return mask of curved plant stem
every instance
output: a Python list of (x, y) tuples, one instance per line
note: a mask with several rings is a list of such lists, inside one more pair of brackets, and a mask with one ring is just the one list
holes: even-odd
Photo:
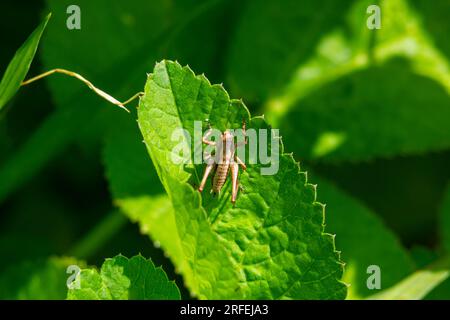
[(124, 102), (121, 102), (116, 99), (102, 90), (96, 87), (88, 80), (79, 74), (68, 70), (59, 68), (55, 68), (22, 82), (21, 86), (24, 86), (55, 73), (59, 73), (67, 75), (76, 78), (84, 83), (92, 90), (98, 95), (111, 103), (116, 105), (123, 109), (129, 113), (130, 111), (124, 106), (127, 104), (137, 98), (143, 95), (143, 93), (139, 92), (134, 95), (130, 98)]

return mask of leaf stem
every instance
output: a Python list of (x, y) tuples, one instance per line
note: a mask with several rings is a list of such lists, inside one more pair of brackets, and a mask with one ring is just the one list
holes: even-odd
[(128, 220), (127, 217), (118, 210), (115, 210), (110, 213), (104, 218), (92, 229), (70, 250), (69, 255), (82, 259), (86, 259), (90, 257), (94, 254), (115, 234), (123, 227)]

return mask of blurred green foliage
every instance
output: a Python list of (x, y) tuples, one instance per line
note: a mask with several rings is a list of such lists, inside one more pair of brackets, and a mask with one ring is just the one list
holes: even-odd
[[(78, 71), (99, 87), (120, 100), (144, 89), (146, 74), (152, 70), (155, 62), (165, 58), (188, 64), (197, 73), (204, 72), (212, 83), (223, 83), (232, 98), (243, 98), (253, 115), (265, 114), (269, 123), (280, 128), (286, 148), (309, 171), (309, 182), (317, 183), (318, 200), (326, 204), (326, 232), (336, 233), (336, 245), (347, 265), (343, 280), (350, 282), (349, 298), (362, 298), (374, 293), (365, 287), (366, 269), (370, 263), (382, 266), (382, 288), (389, 287), (448, 251), (448, 195), (444, 198), (450, 175), (450, 49), (448, 39), (450, 3), (445, 0), (352, 0), (338, 1), (282, 0), (261, 1), (188, 0), (76, 1), (81, 9), (81, 30), (68, 30), (66, 9), (73, 1), (50, 0), (29, 2), (27, 9), (15, 2), (1, 3), (2, 12), (8, 13), (0, 22), (0, 71), (2, 75), (15, 52), (48, 12), (52, 15), (28, 76), (57, 67)], [(118, 226), (115, 232), (75, 258), (100, 267), (105, 258), (121, 253), (130, 256), (141, 253), (163, 267), (171, 280), (175, 278), (183, 298), (190, 298), (182, 280), (156, 241), (164, 234), (151, 234), (152, 224), (161, 223), (161, 212), (171, 210), (137, 131), (135, 113), (128, 115), (105, 102), (74, 80), (57, 75), (23, 89), (0, 113), (0, 274), (8, 275), (15, 266), (42, 264), (48, 256), (69, 256), (118, 206), (131, 219)], [(0, 298), (44, 298), (62, 296), (38, 293), (18, 284)], [(381, 30), (366, 29), (367, 6), (374, 3), (382, 8)], [(450, 287), (448, 279), (429, 294), (430, 298), (450, 298)], [(30, 267), (16, 283), (25, 283), (42, 269)]]
[(173, 281), (169, 281), (166, 274), (161, 267), (156, 268), (151, 260), (146, 259), (140, 255), (135, 256), (129, 259), (121, 255), (115, 257), (106, 259), (99, 272), (95, 269), (83, 268), (74, 282), (71, 283), (67, 296), (68, 300), (122, 300), (126, 299), (135, 300), (180, 300), (180, 295), (179, 290)]

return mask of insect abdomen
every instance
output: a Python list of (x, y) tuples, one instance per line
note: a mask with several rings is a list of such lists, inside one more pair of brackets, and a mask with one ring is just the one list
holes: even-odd
[(223, 163), (225, 164), (219, 164), (217, 167), (213, 180), (213, 184), (212, 191), (215, 193), (219, 193), (224, 184), (226, 180), (229, 168), (229, 164), (227, 163)]

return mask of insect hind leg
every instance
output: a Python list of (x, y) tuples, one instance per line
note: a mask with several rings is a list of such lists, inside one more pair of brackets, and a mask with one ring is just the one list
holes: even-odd
[(235, 204), (237, 196), (239, 183), (238, 180), (239, 167), (237, 163), (236, 164), (235, 162), (230, 165), (231, 169), (232, 190), (231, 202), (233, 203), (233, 206)]
[(206, 183), (208, 177), (213, 170), (214, 172), (215, 165), (214, 161), (210, 161), (207, 165), (204, 172), (201, 183), (198, 189), (199, 192), (202, 192)]

